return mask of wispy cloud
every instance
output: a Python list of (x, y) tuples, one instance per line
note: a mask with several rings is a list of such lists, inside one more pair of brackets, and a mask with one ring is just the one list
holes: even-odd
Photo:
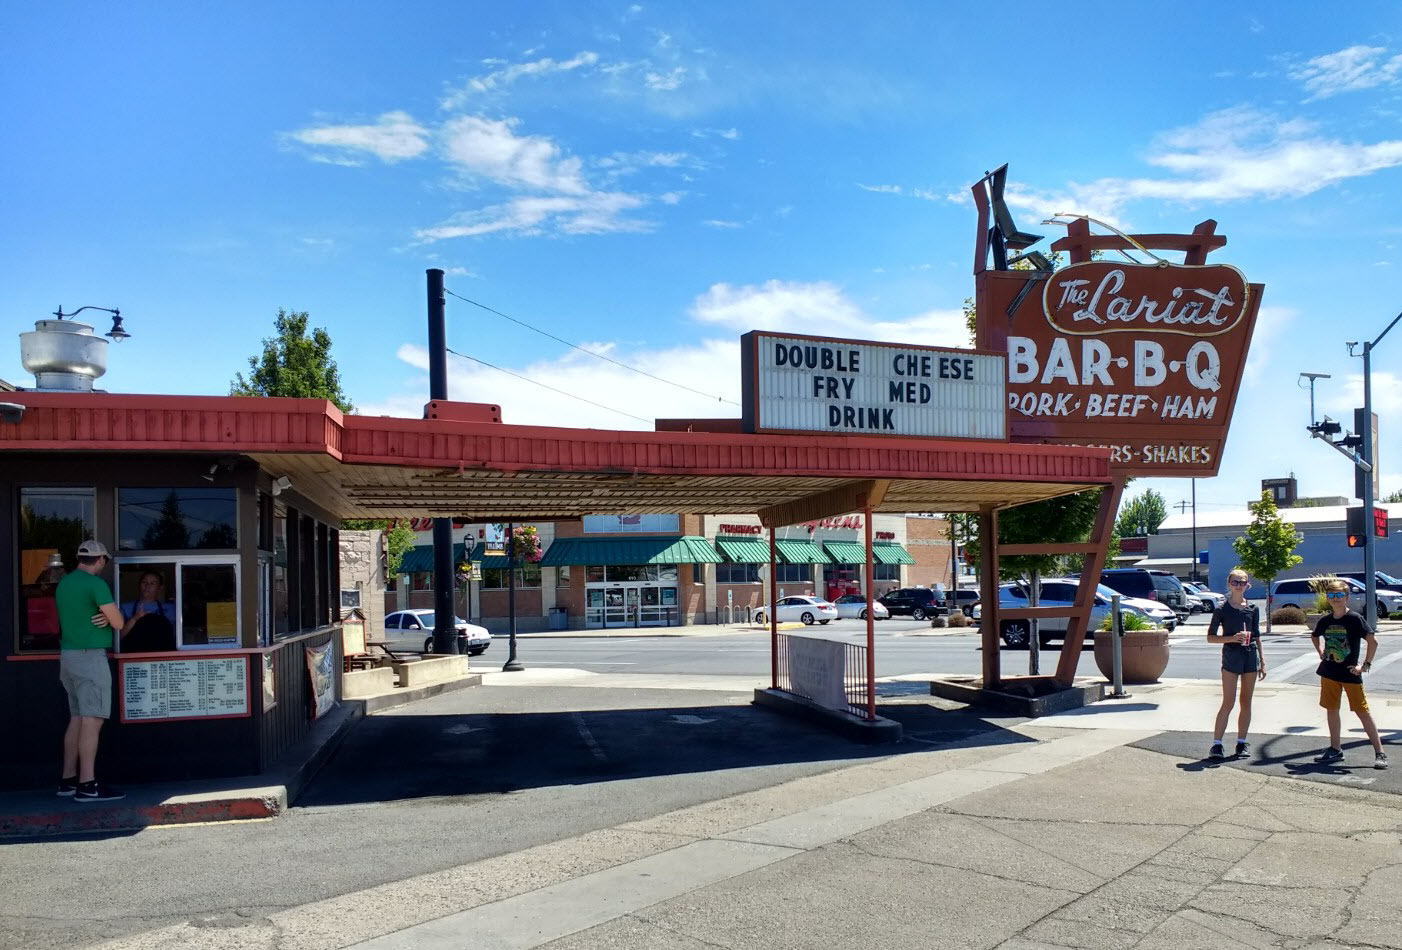
[(581, 175), (582, 164), (579, 158), (563, 156), (560, 148), (548, 139), (540, 136), (522, 136), (516, 134), (517, 119), (490, 120), (476, 116), (455, 118), (444, 124), (441, 134), (444, 157), (464, 173), (481, 176), (508, 187), (538, 189), (577, 195), (589, 191)]
[(940, 194), (930, 189), (922, 188), (908, 188), (900, 185), (890, 184), (867, 184), (858, 182), (857, 187), (870, 192), (912, 197), (922, 200), (931, 201), (955, 201), (956, 197)]
[(745, 227), (742, 222), (733, 220), (715, 219), (706, 219), (701, 222), (704, 226), (719, 229), (739, 229)]
[(1322, 135), (1308, 122), (1283, 119), (1242, 106), (1207, 115), (1201, 122), (1160, 135), (1151, 145), (1145, 161), (1170, 173), (1162, 178), (1107, 178), (1084, 184), (1072, 183), (1055, 192), (1009, 186), (1008, 203), (1044, 215), (1064, 212), (1085, 213), (1117, 222), (1128, 203), (1141, 200), (1166, 201), (1192, 205), (1305, 196), (1339, 182), (1402, 165), (1402, 138), (1369, 143), (1348, 142)]
[(486, 65), (499, 67), (479, 76), (469, 78), (460, 86), (445, 93), (440, 103), (441, 108), (449, 111), (458, 109), (479, 97), (513, 84), (523, 78), (533, 78), (585, 69), (597, 65), (599, 58), (597, 52), (583, 51), (568, 59), (557, 60), (547, 57), (521, 63), (509, 64), (497, 60), (489, 61)]
[(515, 232), (526, 235), (551, 234), (589, 234), (651, 230), (651, 223), (628, 217), (625, 213), (640, 208), (649, 202), (647, 196), (613, 192), (589, 192), (584, 194), (524, 196), (477, 210), (459, 212), (439, 225), (418, 230), (415, 236), (424, 242), (505, 232)]
[(1312, 58), (1292, 68), (1289, 73), (1290, 77), (1301, 83), (1310, 94), (1310, 100), (1319, 100), (1343, 93), (1397, 83), (1402, 77), (1402, 54), (1388, 56), (1386, 48), (1360, 45), (1356, 45)]
[(374, 124), (348, 125), (328, 125), (308, 128), (285, 134), (285, 140), (327, 151), (312, 154), (314, 160), (349, 165), (360, 165), (366, 152), (389, 164), (418, 157), (428, 149), (430, 132), (405, 112), (395, 111), (382, 114)]

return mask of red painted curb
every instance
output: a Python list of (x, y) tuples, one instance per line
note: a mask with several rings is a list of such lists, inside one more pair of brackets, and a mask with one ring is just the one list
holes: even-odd
[(0, 837), (43, 836), (105, 831), (132, 831), (155, 825), (275, 818), (282, 810), (281, 795), (260, 796), (181, 802), (167, 802), (151, 805), (118, 805), (102, 807), (77, 803), (63, 810), (14, 815), (0, 815)]

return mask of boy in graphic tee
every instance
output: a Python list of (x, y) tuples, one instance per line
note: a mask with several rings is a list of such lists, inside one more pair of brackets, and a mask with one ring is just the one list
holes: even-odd
[[(1320, 619), (1310, 637), (1321, 661), (1316, 672), (1321, 678), (1320, 705), (1326, 710), (1331, 746), (1315, 760), (1321, 763), (1342, 763), (1344, 756), (1341, 746), (1341, 694), (1347, 693), (1351, 710), (1357, 715), (1372, 744), (1375, 754), (1374, 768), (1387, 769), (1387, 758), (1363, 690), (1362, 675), (1370, 670), (1377, 647), (1376, 638), (1362, 617), (1348, 607), (1349, 588), (1346, 582), (1336, 578), (1326, 584), (1325, 590), (1332, 614)], [(1359, 662), (1362, 643), (1367, 645), (1366, 656)]]

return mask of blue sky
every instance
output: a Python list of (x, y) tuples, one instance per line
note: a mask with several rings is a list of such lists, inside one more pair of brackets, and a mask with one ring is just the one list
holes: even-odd
[[(1264, 478), (1296, 473), (1303, 494), (1350, 494), (1349, 463), (1307, 437), (1308, 395), (1296, 385), (1300, 371), (1324, 372), (1317, 403), (1337, 418), (1361, 402), (1360, 367), (1343, 342), (1374, 338), (1402, 308), (1402, 7), (1390, 3), (1146, 6), (1092, 2), (1042, 9), (906, 2), (785, 4), (473, 3), (370, 4), (104, 5), (53, 2), (0, 9), (0, 118), (8, 130), (0, 192), (0, 300), (16, 334), (61, 305), (121, 307), (133, 338), (113, 349), (104, 388), (121, 392), (222, 394), (271, 329), (278, 307), (306, 311), (331, 333), (348, 392), (362, 412), (417, 416), (427, 395), (424, 268), (444, 267), (449, 289), (566, 340), (699, 392), (638, 376), (450, 296), (447, 333), (452, 349), (602, 405), (572, 399), (465, 359), (451, 358), (453, 398), (500, 403), (507, 422), (645, 429), (656, 416), (738, 416), (740, 333), (758, 328), (935, 345), (964, 345), (958, 307), (973, 292), (971, 182), (1008, 161), (1012, 203), (1022, 229), (1057, 237), (1046, 215), (1081, 211), (1137, 231), (1183, 231), (1212, 216), (1230, 243), (1216, 256), (1266, 286), (1257, 337), (1220, 476), (1197, 484), (1201, 508), (1240, 506)], [(1384, 490), (1402, 489), (1402, 330), (1378, 345), (1373, 370)], [(14, 342), (0, 354), (0, 378), (27, 385)], [(1188, 497), (1187, 481), (1147, 481), (1172, 503)]]

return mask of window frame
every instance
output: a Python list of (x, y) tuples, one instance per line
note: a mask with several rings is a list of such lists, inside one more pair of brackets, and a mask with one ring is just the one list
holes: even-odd
[[(143, 554), (125, 555), (111, 559), (115, 577), (119, 577), (122, 566), (134, 566), (146, 564), (169, 565), (175, 569), (167, 595), (175, 607), (176, 620), (175, 631), (177, 651), (213, 651), (243, 648), (243, 592), (241, 558), (238, 554)], [(202, 566), (232, 566), (234, 573), (235, 619), (235, 643), (184, 644), (183, 569), (186, 564)], [(118, 652), (120, 653), (120, 637), (118, 637)]]

